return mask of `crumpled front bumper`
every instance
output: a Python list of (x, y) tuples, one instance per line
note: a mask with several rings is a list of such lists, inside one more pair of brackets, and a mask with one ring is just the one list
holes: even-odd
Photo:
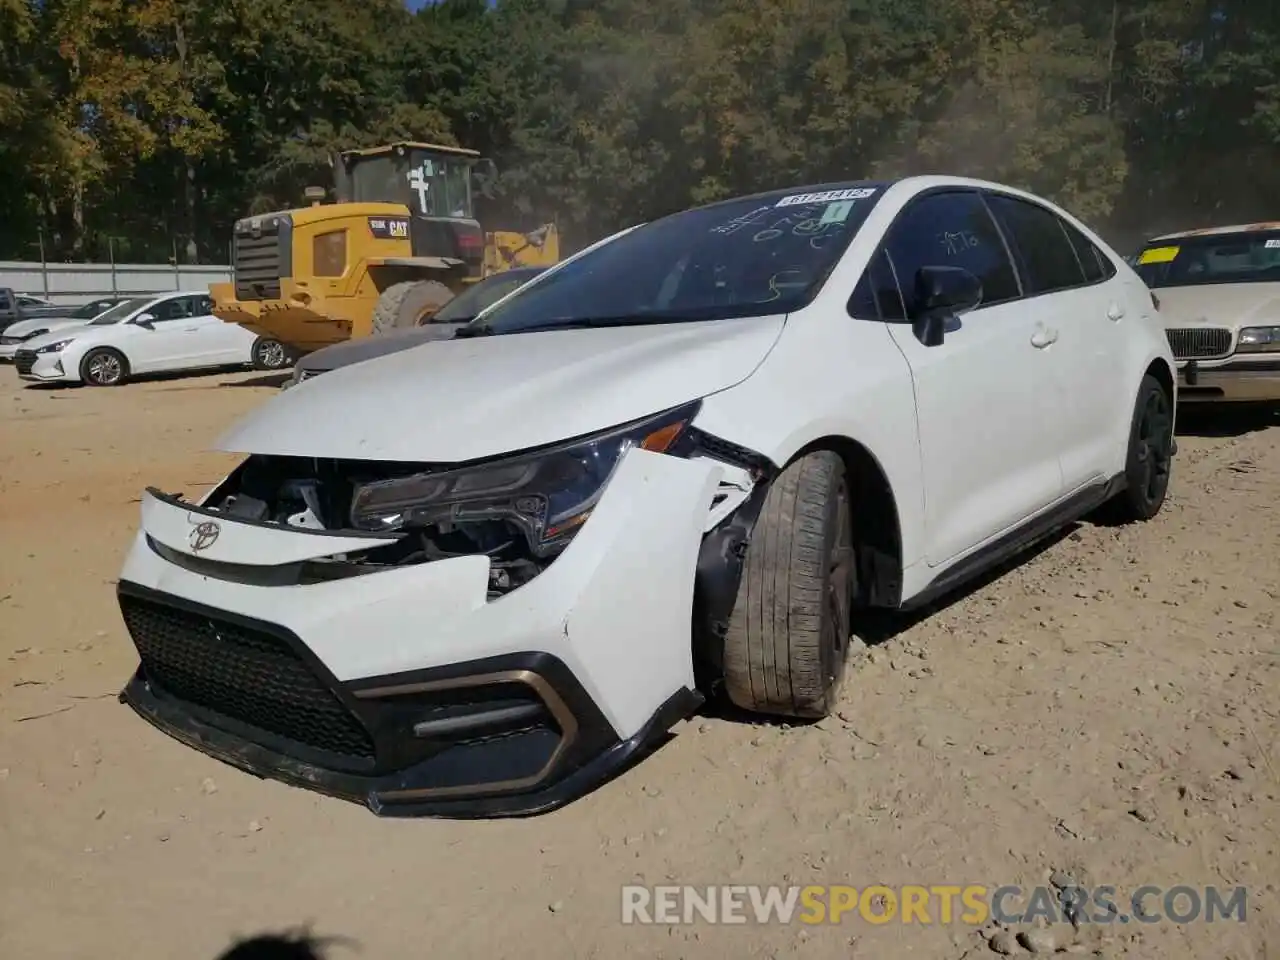
[(532, 581), (496, 600), (487, 599), (489, 561), (483, 556), (461, 557), (313, 583), (297, 573), (313, 561), (365, 549), (368, 538), (242, 522), (149, 493), (143, 501), (143, 524), (119, 580), (119, 603), (142, 662), (121, 697), (154, 725), (197, 749), (251, 772), (360, 802), (382, 815), (504, 816), (541, 812), (568, 802), (616, 773), (696, 707), (690, 632), (695, 571), (704, 529), (722, 472), (714, 463), (631, 450), (624, 456), (591, 518), (560, 557)]

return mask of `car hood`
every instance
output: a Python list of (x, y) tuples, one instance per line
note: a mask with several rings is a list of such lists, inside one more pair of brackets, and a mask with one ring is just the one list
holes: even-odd
[(306, 355), (294, 365), (300, 371), (328, 371), (410, 348), (428, 342), (450, 338), (462, 324), (452, 324), (443, 322), (367, 336), (331, 345)]
[(428, 343), (336, 370), (275, 396), (220, 439), (218, 448), (229, 452), (346, 459), (442, 462), (462, 462), (526, 449), (596, 432), (727, 389), (749, 377), (771, 350), (783, 328), (785, 314), (745, 319), (515, 334)]
[(38, 330), (60, 331), (85, 325), (85, 321), (71, 318), (33, 318), (19, 321), (10, 325), (2, 331), (5, 337), (25, 337)]
[(1210, 284), (1180, 287), (1158, 288), (1153, 291), (1160, 302), (1160, 314), (1167, 326), (1180, 328), (1197, 327), (1236, 327), (1280, 324), (1280, 283), (1237, 283), (1233, 284)]

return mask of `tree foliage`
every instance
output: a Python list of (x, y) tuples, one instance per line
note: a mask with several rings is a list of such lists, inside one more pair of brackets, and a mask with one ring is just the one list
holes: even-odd
[(403, 138), (465, 144), (495, 159), (502, 174), (481, 212), (492, 227), (531, 225), (555, 217), (573, 244), (662, 213), (740, 192), (838, 178), (941, 171), (996, 179), (1047, 194), (1126, 244), (1155, 229), (1276, 216), (1280, 192), (1280, 5), (1241, 0), (784, 0), (445, 0), (413, 13), (388, 0), (0, 0), (0, 257), (30, 258), (41, 243), (53, 258), (224, 260), (231, 222), (238, 216), (300, 203), (304, 186), (329, 181), (328, 156), (337, 149)]

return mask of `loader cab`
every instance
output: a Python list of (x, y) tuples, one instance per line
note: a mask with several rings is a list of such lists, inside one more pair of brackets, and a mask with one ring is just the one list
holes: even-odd
[(338, 202), (377, 202), (402, 204), (409, 212), (409, 238), (413, 257), (453, 257), (466, 263), (469, 272), (479, 272), (484, 256), (484, 234), (473, 213), (477, 178), (492, 170), (492, 163), (473, 150), (420, 143), (405, 142), (364, 150), (345, 151), (336, 158), (333, 171)]

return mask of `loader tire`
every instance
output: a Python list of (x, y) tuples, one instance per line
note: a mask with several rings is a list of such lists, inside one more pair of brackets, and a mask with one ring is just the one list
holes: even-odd
[(453, 298), (454, 294), (445, 284), (433, 280), (400, 282), (392, 285), (382, 292), (375, 306), (372, 317), (372, 333), (376, 334), (420, 325)]
[(835, 452), (819, 451), (801, 457), (782, 472), (771, 487), (749, 543), (737, 597), (724, 642), (724, 690), (735, 706), (758, 713), (807, 718), (823, 718), (834, 708), (843, 678), (849, 645), (855, 578), (849, 486), (843, 461)]

